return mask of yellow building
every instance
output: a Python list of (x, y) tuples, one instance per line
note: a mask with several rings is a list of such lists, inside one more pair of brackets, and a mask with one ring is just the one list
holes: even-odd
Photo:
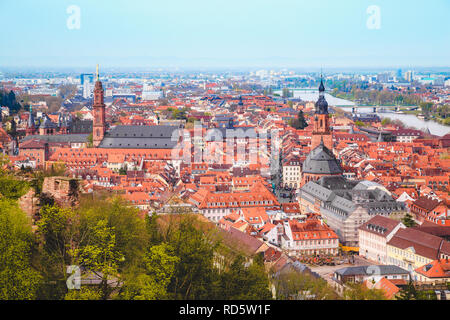
[(433, 261), (433, 260), (416, 252), (413, 246), (403, 249), (398, 247), (394, 245), (389, 245), (388, 243), (387, 248), (387, 253), (388, 257), (387, 258), (388, 264), (392, 264), (400, 267), (410, 271), (418, 268)]
[(441, 254), (442, 244), (445, 240), (439, 237), (411, 228), (404, 229), (399, 229), (389, 242), (387, 244), (387, 264), (395, 265), (411, 272), (414, 280), (418, 280), (418, 274), (414, 272), (414, 270), (425, 265), (430, 263), (437, 258)]

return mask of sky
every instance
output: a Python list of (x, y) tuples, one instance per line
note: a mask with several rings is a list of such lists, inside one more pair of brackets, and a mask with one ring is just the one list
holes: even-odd
[[(191, 68), (259, 68), (282, 67), (289, 68), (404, 67), (450, 67), (450, 0), (444, 0), (267, 0), (13, 0), (0, 0), (0, 28), (3, 32), (0, 44), (0, 67), (94, 67), (98, 63), (104, 67), (129, 67), (156, 68), (160, 67)], [(79, 20), (75, 11), (67, 11), (72, 5), (79, 9)], [(375, 6), (375, 11), (369, 10)]]

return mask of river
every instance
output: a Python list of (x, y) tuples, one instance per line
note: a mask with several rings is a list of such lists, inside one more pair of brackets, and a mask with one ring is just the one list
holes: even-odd
[[(426, 121), (418, 118), (414, 115), (410, 114), (398, 114), (391, 111), (384, 111), (376, 114), (382, 118), (389, 118), (393, 120), (398, 120), (402, 121), (405, 125), (409, 127), (413, 127), (419, 130), (426, 131), (428, 128), (431, 134), (439, 136), (443, 136), (450, 133), (450, 127), (438, 123), (434, 121)], [(373, 113), (373, 107), (360, 107), (357, 109), (358, 113)], [(352, 112), (352, 107), (339, 107), (347, 112)]]
[[(450, 133), (450, 127), (438, 123), (434, 121), (428, 121), (422, 120), (411, 114), (398, 114), (391, 111), (385, 111), (376, 114), (382, 118), (389, 118), (393, 120), (401, 120), (405, 125), (424, 131), (429, 130), (432, 135), (443, 136)], [(295, 98), (299, 98), (305, 101), (317, 101), (319, 94), (318, 90), (314, 88), (296, 88), (292, 90)], [(325, 97), (330, 106), (336, 106), (348, 112), (352, 113), (352, 107), (356, 104), (351, 101), (334, 97), (325, 92)], [(358, 107), (358, 113), (373, 113), (373, 107)], [(281, 95), (282, 90), (277, 90), (273, 92)]]

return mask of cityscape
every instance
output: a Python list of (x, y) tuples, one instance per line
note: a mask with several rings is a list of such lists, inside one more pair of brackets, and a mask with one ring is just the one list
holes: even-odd
[[(321, 22), (305, 44), (318, 51), (329, 41), (330, 49), (323, 49), (314, 59), (289, 53), (297, 41), (287, 35), (271, 40), (278, 27), (268, 28), (259, 19), (268, 18), (272, 8), (275, 22), (283, 23), (272, 3), (261, 9), (244, 3), (231, 28), (222, 29), (229, 8), (218, 4), (218, 13), (201, 1), (186, 5), (173, 0), (173, 12), (163, 4), (155, 4), (151, 16), (165, 12), (169, 23), (175, 23), (184, 10), (192, 18), (170, 28), (158, 19), (146, 21), (138, 6), (148, 6), (136, 0), (132, 9), (115, 2), (105, 14), (113, 18), (122, 11), (123, 32), (104, 20), (93, 22), (103, 4), (74, 1), (55, 6), (61, 13), (62, 31), (52, 31), (53, 18), (30, 32), (50, 40), (48, 56), (40, 46), (26, 52), (18, 41), (23, 29), (14, 30), (16, 39), (8, 39), (0, 63), (0, 300), (291, 300), (450, 300), (450, 73), (449, 22), (432, 22), (435, 33), (420, 44), (435, 48), (427, 53), (410, 46), (410, 30), (403, 35), (406, 50), (399, 53), (391, 44), (392, 23), (388, 13), (396, 5), (385, 2), (345, 5), (335, 12), (360, 10), (361, 31), (349, 31), (353, 37), (372, 38), (387, 46), (370, 56), (371, 46), (360, 43), (344, 49), (335, 43), (331, 22)], [(338, 19), (329, 12), (337, 4), (302, 1), (304, 12), (317, 11), (317, 15), (302, 20)], [(178, 315), (213, 316), (214, 309), (186, 305), (177, 310)], [(436, 0), (433, 4), (421, 4), (425, 21), (436, 8), (448, 16), (450, 4)], [(268, 305), (246, 306), (235, 313), (269, 315)], [(145, 41), (131, 41), (149, 31), (149, 40), (161, 43), (149, 57)], [(267, 52), (261, 51), (249, 34), (261, 41), (258, 26), (266, 35)], [(224, 32), (239, 32), (232, 40), (223, 36), (223, 52), (208, 51), (218, 45)], [(56, 41), (69, 49), (74, 43), (83, 46), (78, 56), (74, 51), (54, 50)], [(25, 0), (21, 5), (11, 4), (11, 10), (31, 10), (35, 4)], [(112, 51), (108, 54), (109, 31), (118, 33)], [(211, 24), (216, 36), (206, 37), (212, 30), (190, 33)], [(191, 39), (192, 47), (181, 40), (177, 47), (174, 35)], [(258, 18), (243, 19), (243, 12), (257, 12)], [(55, 10), (48, 1), (40, 1), (43, 9)], [(223, 314), (232, 314), (234, 309), (224, 305)], [(295, 13), (286, 11), (285, 19), (293, 19)], [(201, 12), (213, 15), (200, 21)], [(421, 8), (407, 8), (412, 15)], [(122, 35), (136, 29), (129, 39)], [(298, 5), (287, 0), (283, 5)], [(176, 54), (163, 53), (173, 49)]]

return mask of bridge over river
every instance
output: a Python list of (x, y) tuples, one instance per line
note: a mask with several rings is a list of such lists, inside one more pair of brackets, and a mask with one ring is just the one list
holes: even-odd
[[(376, 113), (391, 112), (412, 111), (417, 110), (420, 108), (417, 106), (358, 106), (356, 105), (351, 107), (351, 108), (353, 114), (360, 113)], [(345, 107), (343, 109), (347, 112), (350, 107)]]

